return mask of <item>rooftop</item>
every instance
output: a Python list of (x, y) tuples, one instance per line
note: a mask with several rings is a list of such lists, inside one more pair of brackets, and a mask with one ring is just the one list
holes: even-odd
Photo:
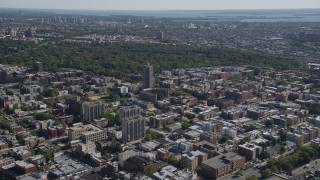
[(243, 157), (238, 155), (232, 152), (228, 152), (228, 153), (214, 157), (203, 162), (203, 164), (204, 164), (213, 168), (217, 168), (225, 166), (225, 165), (230, 163), (231, 160), (238, 160), (242, 158), (245, 158)]

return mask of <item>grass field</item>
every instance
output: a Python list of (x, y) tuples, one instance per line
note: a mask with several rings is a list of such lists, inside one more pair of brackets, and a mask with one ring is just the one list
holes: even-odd
[(104, 97), (108, 96), (108, 94), (104, 94), (102, 95), (94, 96), (90, 96), (89, 99), (93, 101), (95, 101), (99, 100)]

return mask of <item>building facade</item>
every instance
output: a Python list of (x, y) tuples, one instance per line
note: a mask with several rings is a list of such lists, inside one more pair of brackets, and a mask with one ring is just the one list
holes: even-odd
[(102, 102), (83, 102), (81, 105), (81, 115), (82, 115), (84, 120), (87, 121), (91, 122), (92, 121), (95, 119), (99, 119), (99, 118), (103, 117), (106, 111), (106, 104)]
[(144, 89), (151, 88), (153, 87), (154, 83), (153, 68), (154, 67), (149, 64), (145, 65), (143, 67), (143, 87)]
[(225, 154), (217, 156), (201, 163), (201, 173), (211, 179), (217, 179), (233, 172), (239, 170), (245, 166), (245, 157), (243, 157), (231, 152)]
[(80, 138), (85, 142), (93, 141), (94, 142), (107, 139), (108, 135), (108, 133), (106, 129), (103, 129), (95, 126), (91, 124), (84, 125), (81, 123), (76, 123), (78, 124), (74, 124), (73, 127), (69, 128), (68, 131), (68, 137), (70, 141), (76, 140)]
[(33, 65), (33, 70), (37, 72), (43, 72), (43, 63), (41, 62), (34, 62)]
[(144, 138), (145, 134), (145, 120), (141, 115), (141, 111), (139, 107), (135, 106), (131, 106), (129, 107), (125, 107), (120, 109), (120, 113), (119, 116), (120, 120), (122, 123), (122, 139), (126, 142), (135, 141)]

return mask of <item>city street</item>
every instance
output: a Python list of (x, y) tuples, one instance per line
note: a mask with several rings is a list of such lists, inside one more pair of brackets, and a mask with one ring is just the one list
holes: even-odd
[(236, 180), (242, 180), (246, 178), (247, 177), (254, 175), (257, 177), (260, 177), (261, 176), (259, 172), (259, 169), (255, 168), (248, 168), (250, 169), (243, 170), (243, 176), (236, 176), (235, 173), (233, 173), (229, 175), (222, 177), (221, 180), (227, 180), (231, 179)]
[(307, 169), (305, 165), (296, 169), (292, 171), (293, 175), (298, 175), (303, 173), (309, 171), (314, 173), (314, 171), (320, 168), (320, 159), (316, 159), (318, 160), (311, 161), (309, 164), (309, 166)]

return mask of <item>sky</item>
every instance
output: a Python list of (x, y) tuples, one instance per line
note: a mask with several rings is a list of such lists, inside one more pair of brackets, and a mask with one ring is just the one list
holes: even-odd
[(186, 10), (219, 9), (288, 9), (311, 8), (320, 8), (320, 0), (0, 0), (0, 7), (5, 8), (21, 8), (44, 9), (61, 9), (104, 10)]

